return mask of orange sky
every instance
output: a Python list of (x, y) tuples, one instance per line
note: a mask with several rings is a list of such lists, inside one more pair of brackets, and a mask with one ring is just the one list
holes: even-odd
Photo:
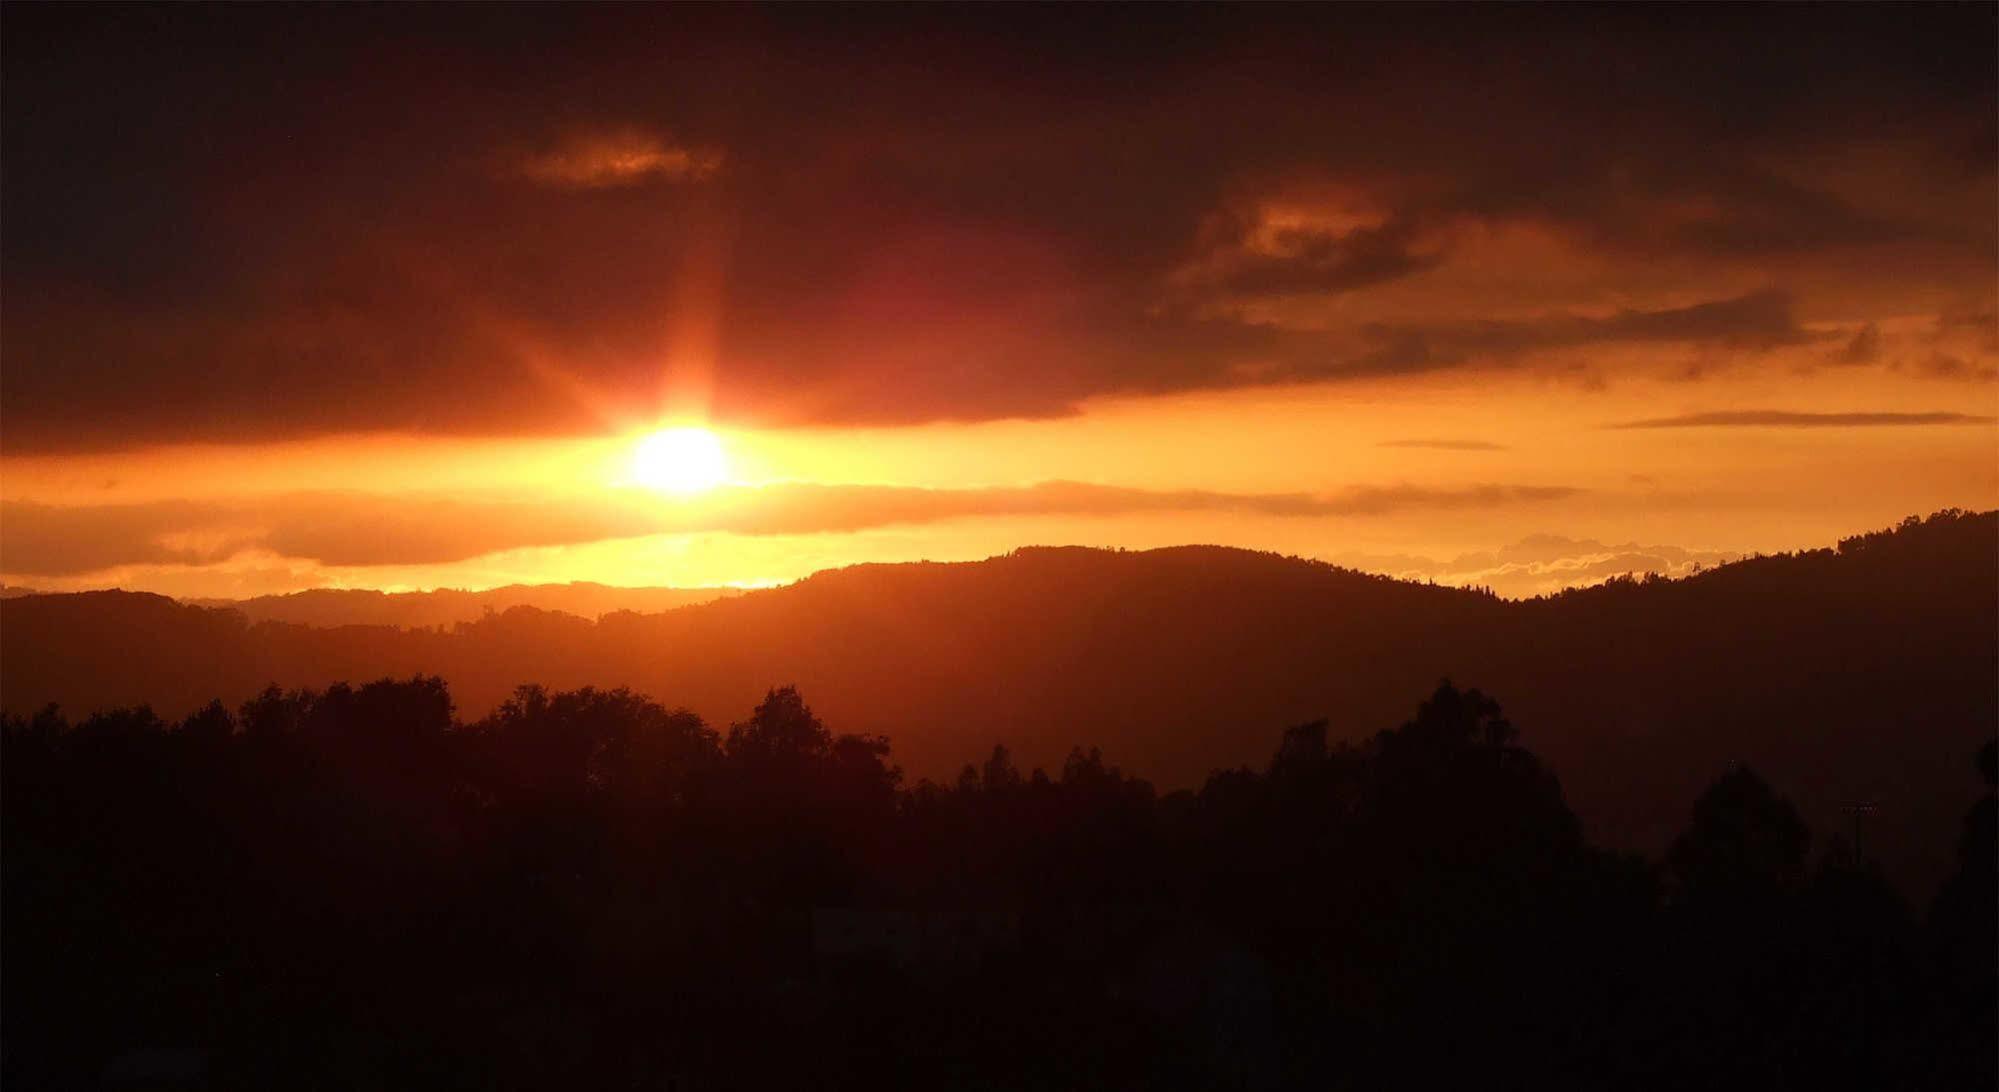
[[(717, 493), (682, 496), (630, 484), (635, 437), (475, 441), (395, 436), (7, 459), (7, 533), (46, 517), (43, 507), (162, 515), (108, 537), (167, 536), (194, 561), (7, 574), (8, 583), (60, 589), (118, 585), (185, 595), (239, 596), (323, 585), (404, 589), (581, 580), (629, 584), (765, 584), (856, 561), (973, 559), (1040, 542), (1142, 547), (1206, 541), (1314, 556), (1377, 570), (1491, 585), (1522, 595), (1633, 568), (1683, 571), (1692, 561), (1820, 543), (1915, 512), (1999, 502), (1999, 437), (1988, 422), (1611, 427), (1657, 414), (1716, 412), (1759, 402), (1751, 375), (1704, 385), (1692, 399), (1680, 381), (1630, 382), (1628, 389), (1586, 390), (1521, 375), (1470, 383), (1333, 391), (1305, 388), (1104, 402), (1073, 418), (894, 428), (720, 432), (732, 483)], [(1812, 404), (1811, 413), (1925, 413), (1894, 376), (1846, 376), (1838, 398)], [(310, 544), (272, 548), (264, 538), (301, 539), (301, 523), (380, 520), (390, 507), (402, 513), (321, 561)], [(1471, 557), (1539, 534), (1584, 540), (1504, 559)], [(523, 522), (437, 509), (438, 499), (527, 513)], [(535, 544), (554, 510), (584, 512), (581, 527)], [(42, 568), (62, 570), (75, 548), (59, 541)], [(1960, 404), (1968, 416), (1995, 408), (1981, 389)], [(827, 487), (823, 496), (790, 497), (801, 482)], [(1054, 482), (1104, 487), (1072, 496)]]
[[(810, 16), (601, 11), (552, 28), (494, 9), (474, 27), (410, 12), (384, 37), (328, 13), (193, 12), (114, 28), (87, 12), (10, 13), (5, 41), (5, 314), (0, 326), (0, 580), (48, 590), (117, 586), (232, 597), (318, 586), (417, 588), (573, 580), (626, 584), (769, 584), (855, 561), (980, 558), (1026, 544), (1238, 544), (1526, 595), (1631, 569), (1678, 572), (1740, 553), (1811, 546), (1944, 506), (1999, 506), (1999, 291), (1990, 11), (1740, 13), (1699, 28), (1485, 12), (1441, 38), (1389, 12), (1301, 29), (1330, 13), (1189, 12), (1135, 34), (1106, 12), (1024, 62), (1016, 29), (945, 15), (831, 28)], [(685, 497), (633, 485), (632, 453), (654, 428), (712, 427), (728, 459), (724, 487)], [(546, 46), (526, 72), (508, 62), (526, 37)]]

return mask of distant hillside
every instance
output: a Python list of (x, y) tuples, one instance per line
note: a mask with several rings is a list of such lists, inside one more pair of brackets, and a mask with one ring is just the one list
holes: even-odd
[(352, 625), (389, 626), (408, 628), (448, 626), (480, 620), (485, 614), (525, 606), (593, 619), (618, 611), (653, 613), (741, 594), (738, 588), (617, 587), (584, 581), (562, 584), (512, 585), (480, 591), (445, 589), (421, 592), (387, 593), (375, 590), (319, 589), (244, 599), (191, 599), (193, 606), (234, 609), (253, 622), (270, 621), (326, 627)]
[(1687, 801), (1732, 761), (1749, 762), (1795, 798), (1821, 832), (1848, 829), (1842, 803), (1878, 801), (1866, 839), (1918, 887), (1939, 875), (1973, 786), (1967, 762), (1999, 720), (1999, 513), (1946, 513), (1825, 549), (1742, 561), (1678, 581), (1622, 582), (1525, 602), (1362, 574), (1300, 559), (1208, 546), (1121, 553), (1075, 548), (1028, 549), (976, 563), (868, 565), (822, 573), (796, 584), (655, 614), (611, 613), (596, 621), (522, 606), (441, 632), (378, 627), (307, 628), (125, 592), (31, 597), (0, 602), (0, 705), (21, 712), (55, 700), (74, 712), (146, 701), (175, 716), (216, 695), (234, 704), (272, 681), (291, 687), (423, 672), (445, 676), (464, 715), (482, 714), (518, 683), (630, 685), (723, 724), (743, 716), (771, 684), (795, 683), (837, 730), (886, 732), (909, 773), (943, 778), (1003, 740), (1027, 763), (1057, 764), (1071, 744), (1089, 744), (1165, 787), (1194, 786), (1213, 769), (1265, 762), (1274, 728), (1330, 715), (1336, 738), (1358, 739), (1400, 722), (1409, 698), (1447, 677), (1498, 696), (1530, 746), (1559, 772), (1576, 809), (1607, 842), (1655, 849), (1685, 822)]

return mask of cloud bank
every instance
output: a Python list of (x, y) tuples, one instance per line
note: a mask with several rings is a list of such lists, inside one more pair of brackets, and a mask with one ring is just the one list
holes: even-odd
[[(1202, 8), (1137, 21), (1123, 10), (755, 11), (627, 7), (527, 10), (171, 8), (145, 19), (80, 5), (8, 8), (0, 46), (6, 117), (0, 447), (12, 452), (122, 448), (169, 441), (237, 442), (354, 431), (465, 435), (596, 434), (690, 404), (737, 426), (890, 424), (1073, 414), (1094, 398), (1499, 368), (1638, 367), (1637, 352), (1791, 369), (1787, 351), (1902, 371), (1912, 383), (1981, 380), (1999, 358), (1987, 331), (1999, 232), (1994, 11), (1984, 6), (1711, 10), (1698, 20), (1651, 8), (1458, 11), (1442, 28), (1426, 10)], [(1940, 303), (1938, 344), (1914, 356), (1852, 333)]]
[(505, 550), (566, 545), (661, 534), (725, 533), (751, 536), (836, 533), (964, 519), (1040, 515), (1104, 516), (1148, 512), (1226, 511), (1286, 518), (1377, 517), (1395, 513), (1528, 505), (1574, 496), (1580, 491), (1563, 486), (1482, 484), (1451, 488), (1370, 485), (1328, 494), (1164, 491), (1053, 481), (1028, 486), (963, 489), (807, 484), (723, 488), (694, 501), (628, 491), (584, 499), (545, 498), (532, 501), (446, 496), (307, 493), (230, 502), (171, 501), (137, 504), (64, 506), (15, 501), (0, 502), (0, 571), (18, 575), (68, 576), (130, 565), (210, 565), (254, 550), (334, 566), (415, 565), (454, 562)]
[(1746, 556), (1740, 552), (1661, 545), (1620, 544), (1541, 533), (1496, 550), (1465, 553), (1443, 559), (1411, 555), (1345, 554), (1331, 559), (1347, 566), (1413, 580), (1431, 580), (1452, 585), (1488, 587), (1507, 598), (1524, 598), (1555, 593), (1565, 588), (1590, 586), (1615, 577), (1654, 574), (1678, 578)]

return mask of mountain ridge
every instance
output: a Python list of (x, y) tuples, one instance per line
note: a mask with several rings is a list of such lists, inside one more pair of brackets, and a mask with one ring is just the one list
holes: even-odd
[(446, 626), (525, 604), (593, 619), (620, 609), (658, 611), (740, 594), (742, 590), (729, 587), (615, 586), (585, 580), (561, 583), (513, 584), (478, 590), (446, 588), (393, 593), (376, 589), (306, 589), (290, 593), (243, 598), (191, 597), (179, 600), (195, 607), (235, 609), (251, 621), (278, 621), (327, 627), (345, 625), (393, 625), (403, 628)]
[(250, 618), (131, 592), (29, 597), (0, 601), (0, 706), (27, 713), (52, 700), (73, 711), (146, 702), (175, 717), (217, 696), (232, 706), (272, 683), (291, 688), (423, 673), (444, 677), (464, 717), (488, 711), (519, 684), (630, 686), (722, 725), (742, 716), (771, 685), (796, 684), (836, 728), (888, 734), (908, 775), (945, 779), (1001, 742), (1028, 763), (1056, 766), (1071, 745), (1091, 745), (1165, 788), (1192, 787), (1215, 770), (1261, 764), (1275, 728), (1329, 717), (1334, 739), (1358, 740), (1399, 722), (1407, 698), (1446, 678), (1493, 693), (1562, 778), (1579, 813), (1611, 844), (1656, 848), (1681, 823), (1683, 802), (1729, 763), (1748, 762), (1788, 788), (1820, 829), (1843, 829), (1840, 806), (1865, 797), (1883, 804), (1868, 836), (1918, 885), (1941, 873), (1965, 758), (1993, 729), (1999, 682), (1999, 513), (1948, 512), (1827, 548), (1749, 559), (1676, 580), (1628, 580), (1517, 602), (1475, 590), (1397, 580), (1314, 561), (1219, 546), (1124, 552), (1065, 547), (1027, 548), (978, 562), (851, 566), (782, 586), (656, 613), (610, 612), (596, 620), (519, 606), (445, 629), (319, 628)]

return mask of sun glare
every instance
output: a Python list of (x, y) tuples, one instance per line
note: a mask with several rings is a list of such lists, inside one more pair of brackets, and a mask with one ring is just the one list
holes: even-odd
[(632, 461), (632, 479), (645, 486), (674, 493), (689, 494), (706, 491), (724, 483), (727, 472), (726, 458), (719, 438), (705, 428), (670, 428), (650, 435), (639, 444)]

